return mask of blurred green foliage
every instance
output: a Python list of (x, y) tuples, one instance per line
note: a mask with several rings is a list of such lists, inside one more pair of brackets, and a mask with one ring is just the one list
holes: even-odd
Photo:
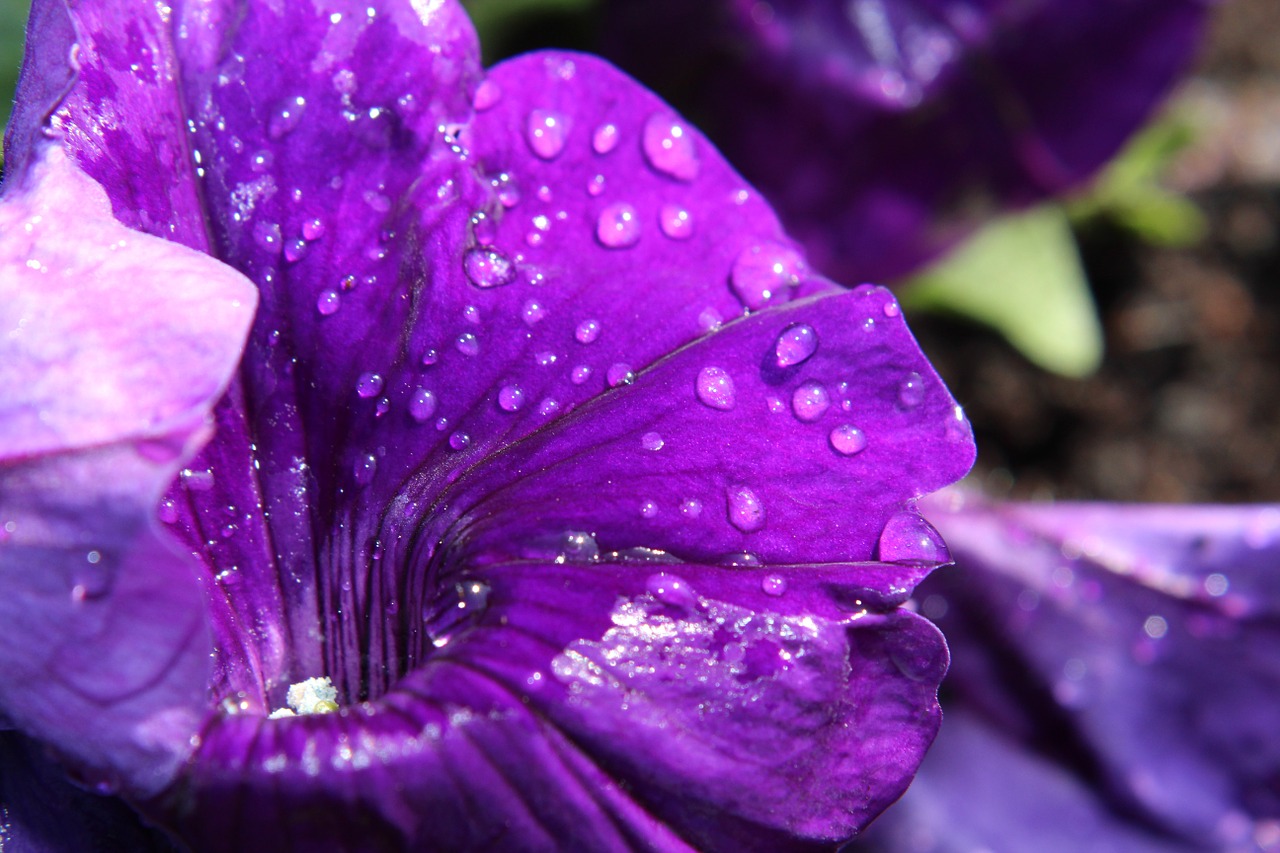
[(6, 124), (11, 111), (15, 85), (22, 56), (24, 30), (29, 6), (29, 0), (0, 0), (0, 128)]

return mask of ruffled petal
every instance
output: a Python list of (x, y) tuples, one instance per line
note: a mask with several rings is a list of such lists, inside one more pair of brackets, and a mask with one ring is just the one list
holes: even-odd
[[(1132, 836), (1173, 849), (1263, 850), (1280, 839), (1280, 752), (1274, 736), (1275, 697), (1280, 689), (1280, 575), (1275, 570), (1280, 543), (1280, 507), (1238, 507), (988, 504), (970, 496), (954, 504), (947, 498), (932, 500), (925, 513), (947, 537), (959, 564), (919, 589), (923, 611), (936, 616), (954, 651), (947, 703), (969, 719), (955, 744), (994, 741), (1010, 771), (1046, 798), (1062, 798), (1064, 816), (1084, 809), (1094, 817), (1074, 827), (1068, 819), (1049, 824), (1064, 850), (1104, 841), (1117, 850)], [(974, 799), (963, 764), (944, 749), (940, 760), (925, 769), (922, 802), (940, 849), (947, 849), (945, 815), (983, 810), (987, 818), (965, 820), (976, 842), (998, 847), (1000, 838), (1038, 837), (1044, 827), (1016, 810), (1021, 798)]]
[(205, 714), (210, 646), (203, 597), (188, 561), (159, 535), (153, 523), (155, 500), (182, 462), (209, 437), (208, 414), (234, 367), (256, 301), (252, 287), (236, 272), (190, 250), (128, 230), (113, 221), (103, 192), (69, 164), (61, 151), (49, 145), (27, 171), (10, 177), (0, 212), (3, 251), (0, 255), (0, 383), (6, 390), (0, 405), (0, 520), (0, 706), (15, 725), (52, 743), (105, 786), (125, 781), (133, 791), (151, 792), (167, 781), (191, 749), (190, 739)]

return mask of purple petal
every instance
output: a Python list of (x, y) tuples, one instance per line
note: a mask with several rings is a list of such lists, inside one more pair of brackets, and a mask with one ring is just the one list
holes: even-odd
[[(969, 497), (955, 506), (940, 497), (926, 510), (956, 553), (958, 565), (920, 589), (923, 612), (936, 615), (953, 648), (950, 707), (968, 715), (955, 750), (966, 751), (974, 742), (994, 742), (1011, 774), (1025, 780), (1024, 796), (976, 800), (961, 754), (946, 750), (925, 772), (920, 809), (935, 812), (930, 820), (942, 848), (946, 817), (983, 811), (983, 817), (962, 818), (977, 843), (999, 848), (1002, 839), (1037, 839), (1050, 830), (1065, 850), (1108, 839), (1112, 849), (1128, 849), (1120, 839), (1140, 835), (1179, 849), (1263, 849), (1280, 839), (1280, 749), (1275, 738), (1275, 697), (1280, 691), (1280, 576), (1274, 571), (1280, 546), (1280, 507), (1159, 507), (1100, 505), (990, 505)], [(1062, 818), (1047, 824), (1019, 812), (1018, 804), (1035, 797), (1063, 799)], [(1076, 825), (1070, 817), (1082, 808), (1094, 816)]]
[(181, 464), (209, 435), (206, 419), (238, 355), (256, 298), (251, 285), (232, 270), (192, 251), (129, 230), (114, 222), (102, 191), (70, 165), (61, 151), (48, 145), (27, 170), (10, 175), (0, 210), (0, 329), (0, 385), (6, 389), (0, 408), (0, 573), (0, 704), (14, 724), (57, 745), (84, 773), (109, 786), (124, 778), (134, 791), (152, 792), (169, 778), (191, 749), (190, 736), (204, 712), (208, 649), (203, 598), (186, 561), (157, 535), (152, 522), (156, 498)]
[[(1133, 0), (1096, 4), (1059, 0), (965, 0), (865, 0), (844, 4), (813, 0), (782, 0), (764, 5), (746, 0), (727, 0), (718, 4), (611, 3), (617, 50), (625, 67), (642, 69), (642, 79), (671, 80), (673, 93), (694, 87), (693, 104), (728, 157), (776, 206), (818, 267), (841, 280), (881, 280), (903, 275), (949, 246), (999, 206), (1021, 206), (1075, 188), (1093, 174), (1146, 119), (1193, 58), (1210, 4), (1207, 0)], [(673, 56), (691, 58), (672, 69)]]

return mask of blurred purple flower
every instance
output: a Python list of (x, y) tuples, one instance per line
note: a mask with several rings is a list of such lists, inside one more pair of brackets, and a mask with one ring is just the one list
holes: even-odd
[(939, 737), (905, 798), (874, 825), (857, 849), (933, 853), (980, 849), (1175, 853), (1280, 850), (1280, 739), (1276, 738), (1280, 663), (1280, 505), (1241, 507), (994, 504), (954, 490), (921, 506), (946, 537), (958, 565), (930, 578), (917, 592), (922, 612), (943, 628), (954, 657), (942, 699), (946, 718)]
[[(948, 660), (939, 632), (899, 604), (948, 552), (914, 508), (915, 499), (962, 476), (973, 459), (969, 428), (881, 288), (842, 289), (812, 274), (767, 207), (694, 129), (618, 71), (589, 56), (546, 53), (517, 58), (481, 75), (471, 25), (453, 2), (411, 4), (36, 4), (7, 151), (0, 258), (0, 720), (6, 721), (5, 833), (46, 843), (50, 819), (22, 779), (50, 780), (47, 749), (85, 784), (118, 795), (196, 849), (801, 849), (850, 837), (903, 791), (937, 728), (936, 688)], [(268, 719), (295, 682), (329, 676), (339, 711)], [(87, 832), (66, 817), (65, 848), (78, 850)], [(91, 795), (66, 788), (41, 802), (76, 802)]]
[(927, 262), (1002, 208), (1024, 206), (1075, 188), (1096, 172), (1146, 119), (1193, 59), (1212, 0), (848, 0), (720, 0), (711, 4), (676, 0), (612, 0), (606, 7), (607, 54), (669, 96), (704, 127), (729, 160), (771, 200), (816, 267), (839, 279), (854, 281), (895, 279)]

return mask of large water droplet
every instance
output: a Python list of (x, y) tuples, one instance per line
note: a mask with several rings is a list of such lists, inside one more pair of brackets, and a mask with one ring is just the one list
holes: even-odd
[(891, 517), (881, 533), (878, 546), (878, 559), (883, 562), (904, 563), (930, 563), (943, 562), (950, 559), (949, 553), (940, 535), (919, 513), (913, 510), (903, 510)]
[(763, 527), (765, 522), (765, 511), (762, 503), (753, 490), (745, 486), (737, 485), (727, 488), (727, 503), (728, 519), (733, 526), (744, 533), (748, 533), (756, 531)]
[(731, 276), (731, 282), (736, 295), (748, 308), (757, 309), (771, 301), (784, 295), (786, 289), (797, 284), (807, 271), (806, 263), (796, 251), (774, 242), (749, 247), (741, 252), (735, 261)]
[(528, 114), (526, 137), (531, 150), (542, 159), (551, 160), (558, 156), (563, 149), (568, 131), (567, 121), (565, 117), (555, 112), (544, 110), (533, 110)]
[(722, 367), (708, 366), (701, 369), (696, 379), (695, 386), (696, 395), (699, 401), (712, 408), (724, 411), (732, 410), (736, 404), (736, 398), (734, 384), (728, 373)]
[(409, 403), (409, 413), (417, 422), (424, 422), (430, 419), (436, 410), (437, 402), (435, 395), (429, 390), (419, 387), (414, 391)]
[(911, 372), (903, 381), (899, 389), (898, 399), (901, 406), (907, 409), (915, 408), (923, 401), (925, 394), (924, 382), (918, 373)]
[(866, 438), (861, 430), (850, 424), (842, 424), (833, 428), (829, 434), (829, 441), (833, 449), (843, 455), (850, 456), (858, 453), (865, 449), (867, 442)]
[(356, 386), (357, 394), (362, 398), (367, 398), (375, 396), (382, 390), (384, 382), (382, 377), (378, 374), (371, 372), (367, 372), (359, 375)]
[(575, 330), (575, 339), (580, 343), (585, 344), (589, 344), (595, 341), (599, 336), (601, 329), (600, 323), (596, 320), (592, 319), (581, 321)]
[(788, 367), (803, 363), (815, 353), (818, 346), (818, 337), (813, 327), (807, 324), (795, 324), (787, 328), (779, 335), (775, 346), (776, 364), (780, 367)]
[(272, 114), (268, 122), (268, 133), (271, 138), (277, 140), (283, 137), (292, 131), (298, 126), (306, 106), (305, 98), (298, 96), (284, 100)]
[(617, 126), (611, 123), (607, 123), (599, 126), (593, 133), (592, 146), (594, 151), (598, 154), (607, 154), (615, 148), (619, 140), (619, 132)]
[(479, 344), (475, 335), (469, 332), (459, 335), (455, 342), (456, 349), (465, 356), (475, 356), (479, 351)]
[(376, 472), (377, 464), (377, 458), (371, 454), (365, 454), (357, 459), (353, 467), (353, 473), (356, 482), (361, 485), (365, 485), (371, 482)]
[(568, 531), (562, 535), (559, 545), (559, 552), (555, 560), (556, 563), (569, 563), (592, 562), (598, 559), (600, 550), (595, 538), (589, 533), (578, 531)]
[(337, 291), (331, 290), (326, 290), (321, 293), (317, 299), (316, 307), (318, 312), (323, 316), (329, 316), (335, 313), (340, 309), (341, 297)]
[(636, 244), (641, 237), (641, 227), (639, 217), (634, 207), (628, 203), (618, 202), (608, 206), (600, 212), (597, 222), (596, 234), (599, 241), (604, 247), (616, 249), (627, 248)]
[(645, 450), (656, 451), (661, 450), (666, 443), (659, 433), (655, 432), (646, 432), (641, 439), (641, 443)]
[(695, 139), (687, 126), (672, 114), (660, 111), (650, 116), (643, 129), (642, 147), (647, 161), (658, 172), (683, 181), (692, 181), (700, 171)]
[(689, 239), (693, 232), (693, 221), (690, 213), (680, 205), (672, 204), (666, 204), (659, 210), (659, 222), (662, 232), (669, 238), (679, 240)]
[(686, 580), (675, 575), (664, 573), (659, 573), (649, 577), (646, 582), (646, 589), (659, 601), (669, 606), (687, 610), (695, 608), (697, 604), (697, 596)]
[(823, 385), (815, 381), (809, 381), (798, 387), (794, 392), (792, 398), (792, 409), (796, 418), (807, 423), (820, 419), (830, 406), (830, 399), (828, 393)]
[(505, 411), (510, 412), (514, 412), (522, 408), (525, 402), (525, 395), (523, 390), (517, 385), (505, 385), (498, 391), (498, 405)]
[(491, 247), (473, 247), (464, 253), (463, 264), (466, 277), (476, 287), (486, 289), (510, 284), (516, 277), (516, 266), (501, 253)]

